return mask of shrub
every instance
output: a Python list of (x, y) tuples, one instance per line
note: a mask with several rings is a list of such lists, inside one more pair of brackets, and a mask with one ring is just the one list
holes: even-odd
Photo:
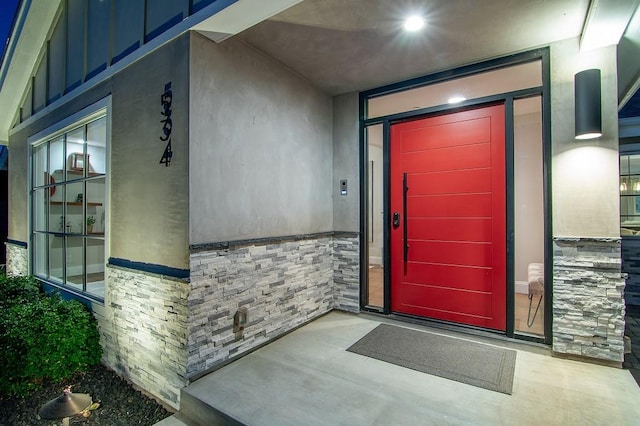
[[(58, 295), (48, 296), (36, 291), (36, 296), (32, 298), (33, 292), (26, 289), (24, 293), (12, 290), (8, 293), (18, 296), (10, 300), (21, 300), (21, 303), (6, 303), (0, 311), (0, 350), (6, 363), (0, 370), (0, 393), (12, 395), (24, 395), (46, 381), (58, 382), (70, 378), (75, 372), (86, 371), (87, 367), (100, 363), (102, 352), (99, 342), (99, 334), (96, 320), (79, 301), (63, 301)], [(20, 278), (28, 285), (34, 280)], [(17, 285), (14, 281), (9, 287)]]
[(7, 276), (3, 273), (0, 277), (0, 309), (3, 309), (11, 305), (23, 303), (29, 301), (35, 300), (41, 293), (39, 284), (37, 282), (33, 277), (17, 276)]

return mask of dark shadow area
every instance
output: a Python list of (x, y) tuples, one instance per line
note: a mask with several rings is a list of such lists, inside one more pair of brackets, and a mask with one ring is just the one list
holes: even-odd
[(8, 233), (8, 170), (0, 170), (0, 265), (6, 264), (6, 248), (5, 244)]
[(631, 339), (631, 353), (627, 353), (624, 357), (623, 368), (630, 370), (631, 373), (640, 387), (640, 306), (636, 305), (626, 305), (625, 328), (625, 335)]

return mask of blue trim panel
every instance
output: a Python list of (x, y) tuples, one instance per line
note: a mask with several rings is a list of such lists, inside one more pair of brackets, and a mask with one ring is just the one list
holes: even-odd
[(8, 169), (8, 153), (9, 155), (8, 147), (4, 145), (0, 145), (0, 170), (4, 170), (3, 171)]
[(162, 25), (156, 29), (145, 35), (144, 41), (146, 43), (163, 33), (170, 28), (176, 25), (182, 21), (184, 14), (181, 12)]
[(194, 1), (191, 1), (190, 4), (191, 7), (190, 14), (191, 15), (209, 6), (214, 3), (215, 3), (215, 0), (205, 4), (204, 0), (200, 2), (196, 5)]
[(78, 80), (67, 87), (64, 92), (65, 95), (78, 87), (82, 84), (82, 80)]
[(18, 246), (25, 248), (29, 247), (27, 246), (29, 245), (25, 242), (14, 240), (7, 238), (6, 242), (13, 245)]
[(51, 98), (48, 98), (47, 101), (47, 105), (54, 102), (62, 97), (62, 94), (59, 93), (55, 95)]
[(92, 312), (92, 304), (98, 302), (96, 303), (104, 304), (104, 300), (90, 295), (87, 293), (77, 293), (70, 290), (61, 285), (56, 285), (43, 280), (42, 278), (35, 277), (40, 283), (46, 294), (59, 294), (62, 299), (67, 301), (70, 300), (75, 300), (83, 304), (88, 309)]
[(286, 242), (314, 239), (336, 237), (359, 238), (359, 232), (332, 231), (328, 232), (324, 232), (309, 234), (303, 234), (273, 237), (260, 238), (240, 240), (195, 244), (189, 247), (191, 252), (213, 251), (222, 250), (235, 249), (252, 245), (261, 245), (280, 244)]
[(140, 43), (141, 42), (137, 41), (134, 43), (119, 54), (114, 56), (111, 61), (111, 65), (112, 65), (125, 57), (136, 50), (140, 47)]
[(93, 77), (97, 75), (101, 72), (107, 69), (107, 64), (106, 62), (102, 64), (94, 70), (86, 74), (85, 81), (86, 81)]
[(140, 271), (182, 279), (190, 277), (190, 269), (182, 269), (159, 265), (116, 258), (111, 257), (108, 261), (109, 265), (117, 266)]

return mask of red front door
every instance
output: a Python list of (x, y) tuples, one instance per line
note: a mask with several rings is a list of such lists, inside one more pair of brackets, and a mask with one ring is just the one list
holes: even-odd
[(505, 135), (504, 105), (498, 105), (391, 125), (391, 213), (393, 222), (391, 232), (391, 311), (499, 330), (506, 329), (506, 221), (505, 188)]

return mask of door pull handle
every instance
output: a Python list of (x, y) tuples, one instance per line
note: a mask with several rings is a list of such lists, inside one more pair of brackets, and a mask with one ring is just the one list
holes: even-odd
[(403, 258), (405, 264), (408, 260), (408, 253), (409, 247), (407, 237), (408, 239), (408, 232), (407, 209), (407, 194), (409, 189), (407, 179), (407, 173), (403, 173), (403, 223), (404, 221), (403, 232), (404, 243)]

